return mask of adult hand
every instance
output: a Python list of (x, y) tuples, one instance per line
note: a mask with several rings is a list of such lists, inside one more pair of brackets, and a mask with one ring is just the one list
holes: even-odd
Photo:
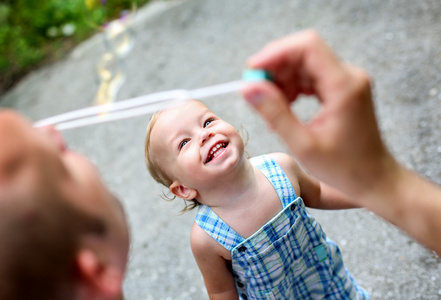
[[(352, 195), (358, 195), (367, 185), (376, 184), (376, 174), (381, 173), (384, 167), (389, 167), (391, 157), (381, 140), (376, 121), (371, 97), (370, 80), (365, 72), (355, 67), (345, 64), (339, 60), (314, 31), (304, 31), (270, 43), (259, 52), (248, 59), (249, 68), (265, 69), (273, 75), (275, 83), (267, 82), (251, 83), (244, 88), (243, 95), (256, 109), (267, 122), (284, 140), (292, 152), (301, 162), (303, 166), (321, 180), (338, 188)], [(301, 123), (290, 108), (290, 104), (302, 94), (315, 95), (321, 104), (321, 110), (307, 123)], [(384, 165), (378, 164), (384, 160)]]
[[(382, 141), (375, 116), (371, 93), (370, 79), (364, 71), (340, 61), (318, 35), (312, 31), (304, 31), (270, 43), (259, 52), (248, 59), (248, 67), (267, 70), (274, 76), (274, 82), (257, 82), (248, 84), (242, 91), (244, 97), (258, 112), (273, 130), (279, 134), (292, 152), (306, 169), (319, 179), (341, 190), (350, 196), (354, 204), (366, 207), (403, 229), (422, 243), (441, 254), (441, 217), (441, 189), (401, 166), (392, 156)], [(307, 123), (302, 123), (293, 112), (290, 106), (301, 94), (316, 96), (321, 105), (320, 111)]]

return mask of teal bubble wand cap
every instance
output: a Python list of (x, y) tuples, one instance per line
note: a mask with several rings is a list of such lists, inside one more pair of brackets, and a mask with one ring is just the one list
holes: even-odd
[(263, 80), (273, 81), (273, 78), (269, 72), (265, 70), (261, 69), (247, 69), (243, 72), (242, 79), (246, 81), (265, 81)]

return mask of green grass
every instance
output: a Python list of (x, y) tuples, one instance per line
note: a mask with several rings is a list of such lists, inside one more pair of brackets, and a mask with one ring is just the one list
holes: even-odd
[(89, 37), (108, 21), (120, 17), (125, 10), (129, 10), (134, 6), (138, 7), (150, 1), (148, 0), (18, 0), (3, 0), (0, 4), (0, 94), (6, 91), (32, 70), (46, 63), (58, 60), (77, 44)]

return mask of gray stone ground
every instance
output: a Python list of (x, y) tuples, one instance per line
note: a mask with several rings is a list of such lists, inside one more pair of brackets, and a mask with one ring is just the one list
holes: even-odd
[[(377, 111), (384, 137), (391, 149), (404, 164), (436, 182), (441, 183), (441, 27), (440, 22), (441, 2), (437, 0), (403, 0), (319, 1), (281, 0), (277, 1), (199, 0), (175, 1), (157, 1), (138, 11), (134, 28), (137, 43), (125, 63), (127, 79), (117, 99), (175, 88), (194, 88), (239, 79), (247, 57), (271, 40), (304, 28), (316, 28), (341, 58), (367, 69), (374, 79)], [(148, 116), (113, 123), (68, 131), (64, 133), (70, 147), (88, 155), (96, 163), (109, 186), (122, 199), (128, 214), (133, 238), (129, 267), (124, 288), (128, 299), (207, 299), (202, 280), (189, 248), (189, 233), (194, 212), (179, 216), (180, 204), (166, 202), (160, 199), (161, 188), (148, 176), (143, 163), (144, 132)], [(439, 258), (419, 245), (406, 235), (366, 210), (313, 211), (330, 237), (340, 245), (347, 265), (352, 274), (372, 295), (372, 299), (441, 299), (441, 262)], [(90, 105), (97, 89), (96, 65), (104, 49), (102, 36), (97, 35), (77, 48), (64, 60), (36, 71), (0, 98), (0, 106), (15, 108), (34, 120)], [(237, 126), (243, 125), (249, 133), (248, 151), (254, 155), (274, 151), (287, 151), (283, 145), (264, 125), (236, 94), (207, 101), (214, 111)], [(317, 108), (313, 101), (301, 101), (296, 110), (306, 118)]]

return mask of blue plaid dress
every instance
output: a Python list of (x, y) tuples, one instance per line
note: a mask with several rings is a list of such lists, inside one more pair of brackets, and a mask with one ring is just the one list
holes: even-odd
[(296, 196), (295, 192), (288, 178), (279, 165), (268, 156), (262, 155), (250, 160), (268, 179), (274, 187), (281, 200), (283, 208), (276, 216), (246, 240), (238, 234), (222, 220), (207, 206), (199, 206), (195, 222), (220, 244), (232, 253), (232, 271), (240, 299), (369, 299), (368, 293), (355, 282), (343, 264), (341, 254), (336, 244), (327, 238), (320, 225), (306, 210), (302, 199)]

